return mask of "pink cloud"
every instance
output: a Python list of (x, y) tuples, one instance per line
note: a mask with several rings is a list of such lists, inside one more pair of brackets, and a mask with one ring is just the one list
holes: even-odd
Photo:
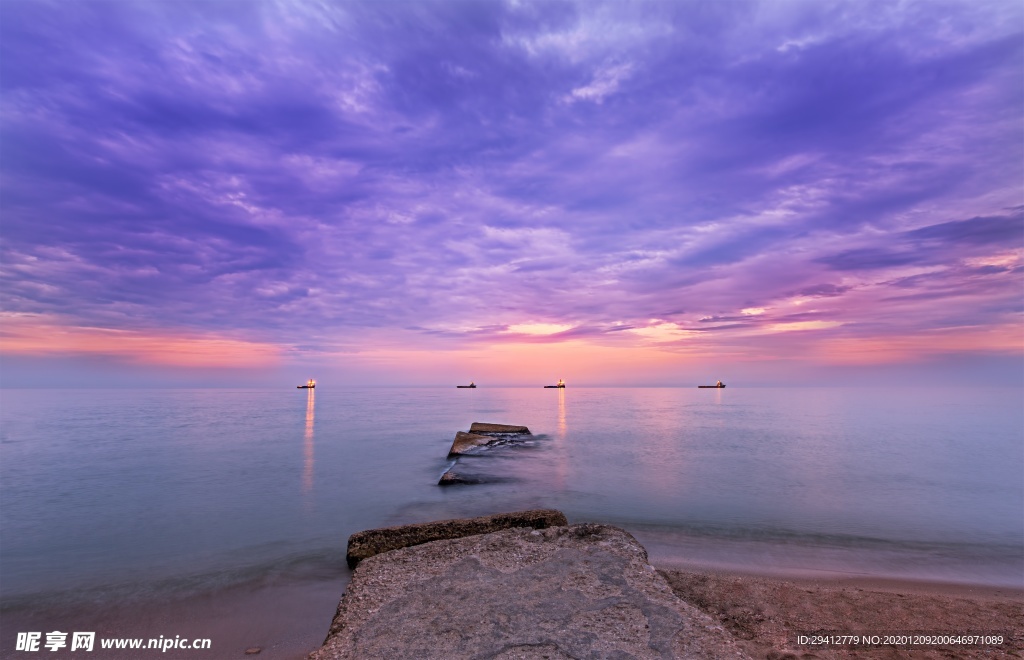
[(8, 355), (37, 356), (67, 355), (72, 356), (101, 356), (133, 364), (178, 367), (197, 367), (254, 368), (271, 366), (278, 363), (282, 352), (280, 346), (231, 338), (214, 334), (133, 331), (69, 325), (62, 324), (59, 319), (28, 315), (5, 315), (3, 319), (3, 329), (0, 341), (0, 351)]

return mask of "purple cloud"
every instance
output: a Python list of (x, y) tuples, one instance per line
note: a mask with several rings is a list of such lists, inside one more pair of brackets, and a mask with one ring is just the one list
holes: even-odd
[[(49, 315), (83, 326), (138, 330), (171, 328), (240, 335), (300, 352), (292, 328), (312, 328), (304, 346), (353, 348), (382, 329), (404, 329), (413, 342), (507, 341), (509, 325), (532, 322), (562, 324), (570, 330), (516, 341), (620, 341), (657, 322), (725, 333), (814, 319), (903, 333), (968, 319), (974, 324), (1018, 323), (1024, 157), (1021, 8), (1009, 4), (761, 3), (390, 2), (386, 3), (86, 3), (70, 5), (18, 2), (0, 4), (0, 105), (3, 313)], [(921, 305), (911, 318), (895, 318), (870, 302), (906, 299)]]

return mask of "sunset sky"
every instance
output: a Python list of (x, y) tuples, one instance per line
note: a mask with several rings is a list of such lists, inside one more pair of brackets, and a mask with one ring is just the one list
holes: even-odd
[(863, 1), (457, 2), (4, 1), (0, 3), (0, 385), (142, 385), (293, 386), (311, 376), (327, 384), (493, 385), (692, 385), (722, 379), (731, 385), (862, 384), (892, 379), (916, 383), (1022, 384), (1024, 374), (1024, 3)]

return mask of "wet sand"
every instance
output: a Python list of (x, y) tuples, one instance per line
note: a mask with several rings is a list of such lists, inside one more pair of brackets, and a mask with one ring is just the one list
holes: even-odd
[[(739, 640), (745, 651), (755, 658), (979, 658), (1024, 657), (1024, 590), (870, 578), (771, 577), (661, 564), (659, 568), (679, 597), (715, 617)], [(281, 581), (232, 588), (221, 592), (155, 604), (48, 610), (45, 614), (10, 610), (3, 612), (1, 658), (28, 657), (13, 650), (17, 631), (97, 631), (97, 637), (154, 637), (211, 638), (211, 650), (119, 651), (95, 649), (88, 657), (119, 660), (138, 657), (299, 660), (322, 644), (349, 576), (347, 571), (330, 580)], [(930, 649), (861, 648), (854, 650), (797, 645), (797, 634), (817, 631), (867, 633), (924, 631), (947, 634), (992, 632), (1007, 637), (1003, 646), (966, 648), (946, 646)], [(42, 651), (48, 658), (80, 658), (81, 653)], [(260, 647), (259, 655), (245, 655), (246, 648)]]
[[(976, 658), (1024, 657), (1024, 591), (1016, 589), (866, 578), (823, 579), (762, 577), (726, 572), (661, 569), (676, 595), (718, 619), (739, 641), (748, 654), (755, 658)], [(847, 635), (925, 633), (933, 635), (988, 634), (1003, 635), (1004, 644), (988, 646), (938, 645), (927, 647), (864, 645), (843, 648), (799, 643), (798, 634), (827, 633)]]
[[(170, 659), (229, 658), (258, 658), (262, 660), (300, 660), (322, 644), (350, 574), (345, 572), (333, 579), (279, 581), (235, 587), (223, 591), (156, 603), (70, 608), (50, 608), (44, 612), (4, 610), (0, 627), (0, 658), (25, 658), (33, 654), (15, 651), (17, 632), (34, 631), (45, 633), (55, 630), (96, 632), (97, 641), (94, 650), (84, 656), (100, 660), (125, 660), (149, 657)], [(99, 638), (158, 638), (210, 638), (210, 650), (100, 650)], [(82, 658), (82, 651), (49, 651), (41, 646), (40, 655), (50, 658)], [(246, 648), (261, 648), (259, 655), (245, 655)]]

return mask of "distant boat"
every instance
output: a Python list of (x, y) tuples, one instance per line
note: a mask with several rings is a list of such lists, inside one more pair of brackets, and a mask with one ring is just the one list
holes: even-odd
[(706, 388), (721, 389), (727, 386), (719, 380), (715, 385), (699, 385), (698, 388)]
[(475, 388), (477, 387), (474, 382), (470, 381), (472, 382), (468, 385), (458, 385), (455, 387), (460, 388)]
[(565, 388), (565, 384), (563, 380), (559, 379), (558, 383), (556, 385), (552, 385), (544, 386), (544, 388), (552, 388), (563, 389)]
[(316, 385), (315, 380), (311, 379), (304, 385), (297, 386), (297, 389), (314, 389)]

